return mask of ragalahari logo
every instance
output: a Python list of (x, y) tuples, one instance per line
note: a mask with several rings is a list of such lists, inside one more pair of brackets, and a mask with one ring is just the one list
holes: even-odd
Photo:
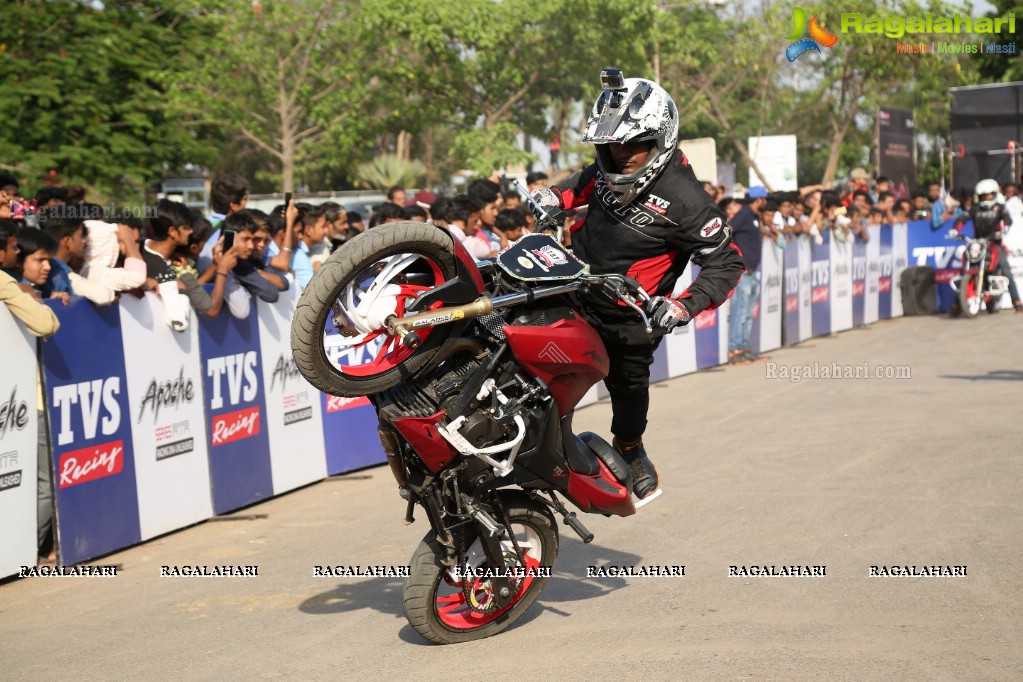
[[(797, 41), (788, 46), (785, 53), (789, 63), (794, 61), (803, 54), (811, 50), (821, 54), (821, 47), (830, 48), (838, 42), (838, 36), (827, 31), (818, 22), (818, 16), (814, 15), (807, 25), (807, 13), (802, 7), (794, 7), (792, 11), (793, 27), (788, 40)], [(802, 37), (808, 32), (810, 37)]]

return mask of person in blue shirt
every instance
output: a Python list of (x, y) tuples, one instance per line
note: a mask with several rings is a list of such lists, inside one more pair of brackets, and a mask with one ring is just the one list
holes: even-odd
[(291, 268), (300, 287), (306, 287), (314, 274), (315, 269), (311, 259), (312, 249), (322, 244), (327, 232), (327, 223), (324, 209), (320, 206), (315, 206), (307, 204), (296, 204), (299, 210), (298, 235), (297, 247), (292, 253)]
[(948, 220), (956, 217), (956, 210), (947, 208), (944, 200), (942, 188), (939, 182), (933, 181), (928, 184), (927, 189), (927, 194), (928, 202), (931, 207), (930, 212), (931, 228), (935, 230), (939, 228)]

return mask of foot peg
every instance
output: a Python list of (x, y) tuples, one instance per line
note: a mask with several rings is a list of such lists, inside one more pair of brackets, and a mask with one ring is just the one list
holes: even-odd
[(564, 505), (552, 491), (547, 493), (555, 510), (563, 516), (564, 524), (569, 526), (577, 533), (584, 543), (590, 543), (595, 537), (577, 518), (575, 512), (569, 512)]
[(634, 505), (637, 510), (651, 502), (655, 499), (659, 497), (663, 492), (661, 488), (657, 488), (654, 492), (639, 500)]

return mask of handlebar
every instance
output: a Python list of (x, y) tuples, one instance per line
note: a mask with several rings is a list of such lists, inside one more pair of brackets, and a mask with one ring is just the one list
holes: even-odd
[(564, 219), (564, 213), (560, 209), (552, 213), (548, 211), (534, 199), (532, 195), (525, 186), (524, 186), (516, 179), (512, 181), (513, 186), (520, 194), (530, 211), (537, 219), (537, 231), (542, 231), (550, 229), (556, 230), (557, 234), (556, 237), (558, 242), (561, 243), (563, 239)]
[(414, 351), (421, 343), (421, 339), (414, 329), (436, 326), (462, 320), (467, 320), (485, 316), (495, 310), (525, 303), (535, 300), (573, 292), (591, 285), (599, 285), (637, 312), (642, 319), (647, 333), (652, 333), (652, 325), (644, 308), (652, 299), (635, 279), (617, 274), (598, 275), (586, 274), (574, 280), (564, 283), (495, 297), (483, 296), (468, 304), (450, 307), (446, 307), (402, 317), (391, 315), (386, 318), (385, 325), (389, 334), (399, 336), (407, 348)]

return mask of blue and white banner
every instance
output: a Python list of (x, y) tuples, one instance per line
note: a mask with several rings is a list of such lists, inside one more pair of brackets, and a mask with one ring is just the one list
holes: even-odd
[(760, 295), (756, 305), (751, 341), (754, 350), (761, 353), (779, 348), (782, 343), (783, 288), (784, 260), (788, 249), (779, 247), (771, 240), (763, 240), (760, 270)]
[(825, 336), (831, 333), (832, 328), (831, 319), (831, 298), (832, 294), (831, 279), (832, 274), (831, 257), (831, 242), (833, 238), (828, 230), (823, 235), (823, 243), (810, 245), (811, 257), (810, 267), (811, 287), (812, 322), (812, 336)]
[(852, 245), (851, 273), (852, 295), (852, 327), (859, 327), (866, 324), (866, 289), (868, 269), (867, 260), (867, 250), (868, 244), (858, 239)]
[(197, 328), (194, 323), (183, 333), (174, 332), (163, 322), (164, 314), (162, 302), (155, 294), (148, 294), (142, 299), (127, 295), (121, 298), (121, 329), (124, 346), (132, 350), (125, 355), (127, 385), (136, 467), (136, 479), (141, 536), (146, 539), (208, 519), (212, 514), (210, 491), (208, 446), (203, 397), (203, 379)]
[(850, 232), (846, 241), (840, 241), (831, 235), (831, 246), (830, 259), (831, 271), (830, 275), (831, 285), (831, 333), (848, 330), (853, 327), (852, 302), (852, 262), (854, 242), (854, 237)]
[(4, 304), (0, 304), (0, 346), (3, 350), (4, 371), (0, 373), (0, 519), (4, 520), (0, 525), (0, 578), (18, 573), (21, 566), (31, 566), (35, 564), (37, 553), (37, 434), (38, 427), (36, 341), (12, 315)]
[[(119, 306), (98, 308), (83, 298), (73, 298), (69, 306), (49, 300), (61, 323), (61, 329), (43, 345), (43, 362), (53, 455), (53, 476), (61, 564), (74, 564), (141, 541), (135, 467)], [(82, 330), (89, 330), (88, 336), (83, 336)]]
[[(903, 271), (909, 266), (908, 235), (909, 228), (906, 223), (894, 225), (890, 230), (892, 234), (891, 243), (893, 289), (897, 288)], [(891, 312), (891, 318), (903, 317), (903, 304), (900, 292), (896, 292), (892, 299)]]
[(290, 321), (298, 299), (297, 287), (281, 293), (279, 300), (273, 304), (260, 301), (258, 305), (259, 334), (266, 404), (266, 425), (270, 445), (273, 491), (277, 494), (324, 478), (327, 472), (320, 392), (309, 384), (299, 373), (292, 355), (290, 343)]
[(214, 513), (222, 514), (272, 496), (273, 487), (263, 385), (261, 379), (263, 375), (255, 306), (249, 316), (243, 320), (224, 313), (213, 319), (201, 317), (199, 334), (209, 448), (211, 486)]
[(879, 258), (881, 235), (882, 230), (890, 230), (890, 227), (870, 227), (869, 232), (870, 239), (866, 246), (866, 273), (864, 303), (863, 324), (871, 324), (879, 320), (878, 309)]
[[(908, 224), (908, 266), (929, 266), (935, 269), (935, 277), (938, 312), (948, 312), (955, 297), (955, 293), (951, 288), (950, 282), (953, 277), (957, 276), (961, 268), (964, 245), (960, 240), (948, 238), (947, 234), (954, 223), (951, 219), (936, 230), (931, 229), (929, 221), (915, 221)], [(972, 236), (972, 223), (968, 223), (961, 233)], [(897, 258), (897, 254), (893, 253), (893, 257)]]

